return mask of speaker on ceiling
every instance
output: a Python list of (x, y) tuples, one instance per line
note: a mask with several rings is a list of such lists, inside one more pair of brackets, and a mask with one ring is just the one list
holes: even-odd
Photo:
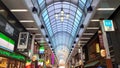
[(80, 28), (84, 28), (84, 25), (82, 24), (81, 23)]
[(51, 44), (50, 40), (48, 43)]
[(71, 47), (74, 48), (74, 46)]
[(44, 27), (45, 26), (41, 25), (41, 29), (44, 29)]
[(80, 36), (77, 34), (76, 37), (77, 38)]
[(74, 41), (74, 44), (76, 44), (76, 41)]
[(93, 9), (91, 5), (87, 8), (87, 12), (89, 12), (93, 11)]
[(33, 13), (37, 13), (38, 11), (36, 7), (33, 7), (32, 10)]
[(47, 38), (48, 38), (48, 35), (44, 36)]
[(53, 47), (51, 46), (50, 46), (51, 48)]

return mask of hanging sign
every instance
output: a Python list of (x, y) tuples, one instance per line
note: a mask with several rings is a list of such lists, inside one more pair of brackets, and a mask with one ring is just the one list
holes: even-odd
[(100, 50), (99, 43), (96, 43), (96, 53), (100, 53)]
[(18, 43), (17, 47), (19, 51), (25, 51), (23, 50), (27, 49), (28, 44), (29, 34), (28, 32), (20, 32), (19, 36)]
[(113, 24), (113, 21), (111, 20), (103, 20), (103, 24), (105, 32), (106, 31), (115, 31)]

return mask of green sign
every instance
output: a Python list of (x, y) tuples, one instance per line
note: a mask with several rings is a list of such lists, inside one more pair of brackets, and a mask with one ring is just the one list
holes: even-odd
[(15, 43), (15, 41), (14, 41), (2, 33), (0, 31), (0, 38), (1, 38), (10, 43), (14, 45)]
[(2, 50), (0, 50), (0, 55), (2, 55), (16, 59), (24, 61), (25, 59), (25, 57), (19, 54), (17, 54), (13, 52), (11, 52), (13, 53)]

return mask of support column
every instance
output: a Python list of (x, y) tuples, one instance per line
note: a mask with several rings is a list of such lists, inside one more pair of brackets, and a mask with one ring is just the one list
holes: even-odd
[(33, 50), (34, 52), (34, 46), (35, 34), (32, 35), (31, 47), (31, 53), (30, 58), (31, 60), (34, 53)]
[(80, 56), (81, 54), (81, 68), (84, 68), (83, 60), (84, 62), (83, 57), (83, 52), (82, 45), (80, 48), (81, 52)]
[(104, 30), (103, 24), (103, 20), (100, 20), (100, 25), (102, 30), (102, 34), (103, 40), (105, 42), (103, 42), (105, 50), (106, 50), (106, 59), (105, 57), (106, 61), (106, 64), (107, 68), (113, 68), (111, 59), (110, 55), (108, 42), (106, 32)]

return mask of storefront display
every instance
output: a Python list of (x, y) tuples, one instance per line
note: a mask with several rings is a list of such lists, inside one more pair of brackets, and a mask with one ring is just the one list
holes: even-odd
[(2, 57), (0, 57), (0, 68), (21, 68), (19, 67), (24, 68), (24, 63), (20, 61), (8, 58)]
[(0, 68), (7, 68), (8, 64), (8, 59), (3, 57), (0, 57)]

